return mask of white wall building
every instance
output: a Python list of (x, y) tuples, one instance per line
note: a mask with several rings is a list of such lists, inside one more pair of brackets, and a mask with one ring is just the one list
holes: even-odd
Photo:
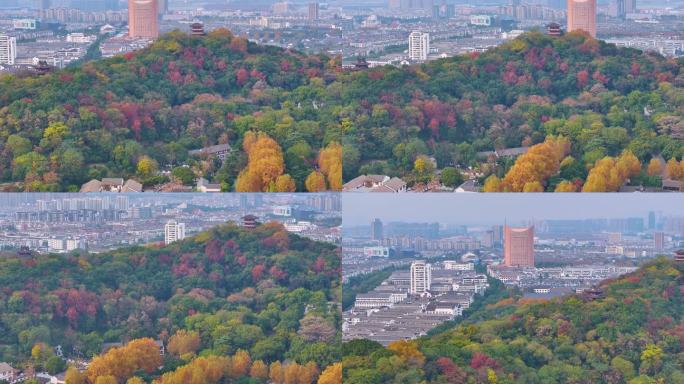
[(382, 247), (376, 246), (378, 247), (364, 247), (363, 252), (365, 256), (370, 257), (389, 257), (389, 255), (390, 251), (388, 247)]
[(292, 216), (292, 207), (288, 205), (284, 205), (280, 206), (275, 206), (273, 209), (273, 214), (276, 216), (281, 216), (288, 217)]
[(428, 57), (430, 50), (430, 37), (428, 33), (424, 33), (419, 31), (413, 31), (409, 36), (409, 46), (408, 55), (411, 60), (420, 61), (426, 61)]
[(469, 271), (474, 270), (474, 264), (472, 263), (464, 263), (456, 261), (451, 260), (443, 261), (444, 269), (449, 270), (465, 271)]
[(95, 41), (97, 37), (90, 35), (86, 35), (83, 33), (71, 33), (67, 35), (66, 41), (69, 42), (81, 44), (88, 44)]
[(410, 273), (410, 287), (409, 292), (412, 294), (416, 294), (420, 295), (426, 293), (430, 290), (431, 284), (431, 264), (427, 263), (423, 261), (416, 261), (411, 264)]
[(480, 26), (484, 26), (488, 27), (492, 25), (492, 20), (491, 16), (487, 15), (471, 15), (470, 18), (470, 23), (471, 25)]
[(185, 223), (179, 223), (174, 220), (169, 220), (165, 226), (165, 244), (170, 244), (176, 241), (181, 240), (185, 238)]
[(17, 55), (16, 38), (5, 34), (0, 34), (0, 64), (14, 65)]
[(35, 19), (14, 19), (13, 22), (13, 28), (16, 30), (34, 30), (37, 28), (37, 24)]

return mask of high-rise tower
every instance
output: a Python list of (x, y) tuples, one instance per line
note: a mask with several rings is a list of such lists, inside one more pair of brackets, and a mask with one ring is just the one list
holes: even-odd
[(596, 0), (568, 0), (567, 5), (567, 29), (569, 33), (576, 30), (583, 30), (588, 33), (593, 37), (596, 37)]
[(534, 267), (534, 227), (522, 228), (513, 228), (505, 225), (504, 232), (504, 262), (505, 266)]
[(153, 39), (159, 37), (158, 16), (158, 4), (157, 0), (128, 0), (129, 14), (129, 37), (136, 38), (148, 38)]

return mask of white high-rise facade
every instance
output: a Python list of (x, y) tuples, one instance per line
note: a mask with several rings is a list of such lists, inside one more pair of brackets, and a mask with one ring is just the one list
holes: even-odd
[(17, 55), (16, 38), (5, 34), (0, 34), (0, 64), (10, 65), (14, 65)]
[(416, 61), (426, 61), (430, 50), (430, 37), (428, 33), (424, 33), (419, 31), (413, 31), (409, 36), (409, 48), (408, 52), (409, 56), (409, 59)]
[(431, 284), (431, 264), (427, 263), (423, 261), (416, 261), (411, 264), (410, 273), (410, 288), (409, 292), (412, 294), (416, 294), (420, 295), (426, 293), (430, 290)]
[(165, 244), (170, 244), (176, 241), (181, 240), (185, 238), (185, 223), (179, 223), (174, 220), (169, 220), (165, 226)]

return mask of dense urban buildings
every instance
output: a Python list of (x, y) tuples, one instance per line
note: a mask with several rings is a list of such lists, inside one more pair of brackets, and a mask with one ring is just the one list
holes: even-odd
[(590, 34), (592, 37), (596, 37), (597, 32), (596, 23), (596, 0), (568, 0), (567, 13), (567, 27), (569, 32), (578, 30), (582, 30)]
[(515, 228), (508, 226), (504, 226), (504, 263), (506, 266), (527, 267), (533, 267), (535, 262), (534, 257), (534, 227), (522, 228)]
[[(241, 225), (243, 216), (252, 214), (256, 222), (279, 222), (288, 231), (311, 239), (332, 243), (339, 243), (340, 231), (335, 218), (340, 210), (339, 196), (332, 194), (318, 194), (306, 195), (293, 199), (282, 196), (275, 200), (251, 196), (230, 196), (223, 194), (166, 194), (162, 197), (151, 194), (125, 194), (103, 193), (62, 195), (46, 193), (23, 199), (18, 194), (0, 194), (0, 250), (15, 250), (25, 247), (36, 253), (68, 253), (75, 249), (86, 249), (91, 252), (102, 252), (128, 245), (161, 244), (167, 241), (166, 224), (170, 221), (183, 223), (186, 237), (191, 236), (216, 224), (231, 221)], [(171, 242), (174, 235), (169, 233)], [(169, 228), (176, 233), (175, 228)]]
[(159, 37), (158, 16), (158, 0), (129, 0), (128, 4), (129, 8), (129, 37), (134, 38), (148, 38), (153, 39)]

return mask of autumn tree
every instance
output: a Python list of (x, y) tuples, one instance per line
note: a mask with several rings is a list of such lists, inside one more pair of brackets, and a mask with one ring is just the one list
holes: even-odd
[(156, 370), (162, 363), (162, 359), (160, 355), (159, 348), (153, 339), (146, 338), (133, 340), (125, 346), (112, 349), (102, 355), (95, 357), (90, 364), (87, 371), (87, 376), (90, 382), (95, 382), (100, 376), (112, 376), (119, 381), (123, 381), (133, 376), (133, 373), (137, 371), (143, 371), (149, 374)]
[(208, 356), (206, 357), (200, 357), (193, 360), (189, 363), (176, 369), (175, 371), (166, 373), (160, 378), (154, 381), (155, 384), (217, 384), (225, 377), (231, 365), (231, 358), (223, 356)]
[(157, 174), (158, 169), (158, 165), (156, 161), (151, 158), (147, 156), (142, 156), (138, 162), (136, 167), (138, 175), (143, 178), (148, 178), (153, 176)]
[(398, 340), (389, 344), (387, 348), (392, 351), (400, 357), (410, 365), (417, 367), (422, 367), (425, 362), (425, 357), (422, 352), (419, 351), (417, 343), (415, 340)]
[(111, 375), (106, 375), (104, 376), (98, 376), (96, 380), (93, 382), (96, 384), (118, 384), (117, 378), (115, 376)]
[(267, 365), (261, 360), (257, 360), (251, 365), (249, 376), (255, 378), (260, 379), (264, 379), (268, 378), (269, 374), (269, 370)]
[(638, 159), (630, 151), (624, 151), (618, 158), (608, 157), (598, 160), (590, 171), (582, 190), (584, 192), (616, 192), (624, 185), (628, 178), (638, 175), (641, 171), (641, 165)]
[(295, 182), (291, 176), (286, 174), (287, 175), (281, 175), (276, 179), (275, 184), (275, 192), (296, 192), (296, 187)]
[(435, 168), (434, 164), (430, 158), (424, 155), (419, 155), (414, 162), (414, 172), (416, 176), (417, 181), (422, 182), (428, 182), (432, 178)]
[(313, 171), (306, 179), (305, 184), (307, 191), (312, 192), (322, 192), (326, 190), (326, 186), (325, 179), (324, 175), (322, 173), (317, 171)]
[(662, 349), (658, 346), (654, 344), (650, 344), (645, 346), (645, 347), (641, 354), (641, 364), (639, 369), (640, 373), (647, 374), (653, 374), (659, 371), (660, 367), (662, 366), (664, 353)]
[(548, 136), (544, 142), (533, 146), (529, 148), (528, 152), (519, 157), (501, 182), (500, 190), (508, 192), (523, 192), (526, 187), (530, 191), (538, 191), (543, 190), (547, 180), (552, 176), (559, 172), (561, 162), (570, 151), (570, 141), (563, 137)]
[(317, 384), (342, 384), (342, 363), (336, 363), (329, 366), (323, 371), (319, 377)]
[(555, 191), (556, 192), (577, 192), (575, 184), (569, 181), (565, 180), (563, 180), (556, 186)]
[(232, 356), (231, 363), (228, 375), (232, 378), (238, 378), (249, 375), (252, 363), (251, 357), (247, 351), (243, 350), (239, 350)]
[(483, 192), (502, 192), (502, 186), (500, 178), (495, 175), (490, 175), (485, 181), (483, 188)]
[(65, 376), (65, 380), (66, 384), (86, 384), (86, 378), (76, 367), (72, 366), (70, 366), (66, 371)]
[(169, 339), (167, 347), (169, 352), (179, 357), (190, 353), (194, 353), (200, 348), (201, 342), (199, 334), (193, 331), (179, 330)]
[(241, 192), (276, 192), (279, 188), (287, 190), (292, 188), (291, 178), (285, 178), (278, 180), (283, 174), (285, 166), (282, 151), (277, 142), (264, 133), (260, 133), (256, 134), (250, 131), (246, 133), (243, 142), (243, 149), (248, 153), (248, 162), (247, 167), (240, 172), (236, 181), (236, 191)]
[(277, 384), (283, 384), (284, 382), (284, 371), (282, 366), (280, 362), (279, 361), (275, 361), (270, 365), (269, 370), (269, 378), (272, 383)]
[(663, 168), (661, 161), (654, 157), (649, 162), (647, 169), (647, 174), (650, 176), (659, 176), (662, 174)]
[(684, 172), (680, 163), (675, 158), (671, 158), (667, 163), (666, 170), (667, 168), (667, 173), (669, 178), (675, 180), (681, 180), (684, 176)]
[(450, 358), (445, 357), (441, 357), (436, 360), (436, 364), (439, 368), (445, 377), (446, 383), (451, 384), (465, 384), (467, 379), (467, 373), (463, 369), (453, 362)]
[(329, 145), (321, 150), (318, 157), (318, 163), (320, 170), (327, 178), (330, 190), (339, 191), (342, 189), (342, 156), (343, 152), (342, 147), (338, 142), (331, 142)]
[(522, 193), (523, 192), (529, 193), (530, 192), (544, 192), (544, 188), (542, 185), (540, 181), (533, 181), (525, 183)]

